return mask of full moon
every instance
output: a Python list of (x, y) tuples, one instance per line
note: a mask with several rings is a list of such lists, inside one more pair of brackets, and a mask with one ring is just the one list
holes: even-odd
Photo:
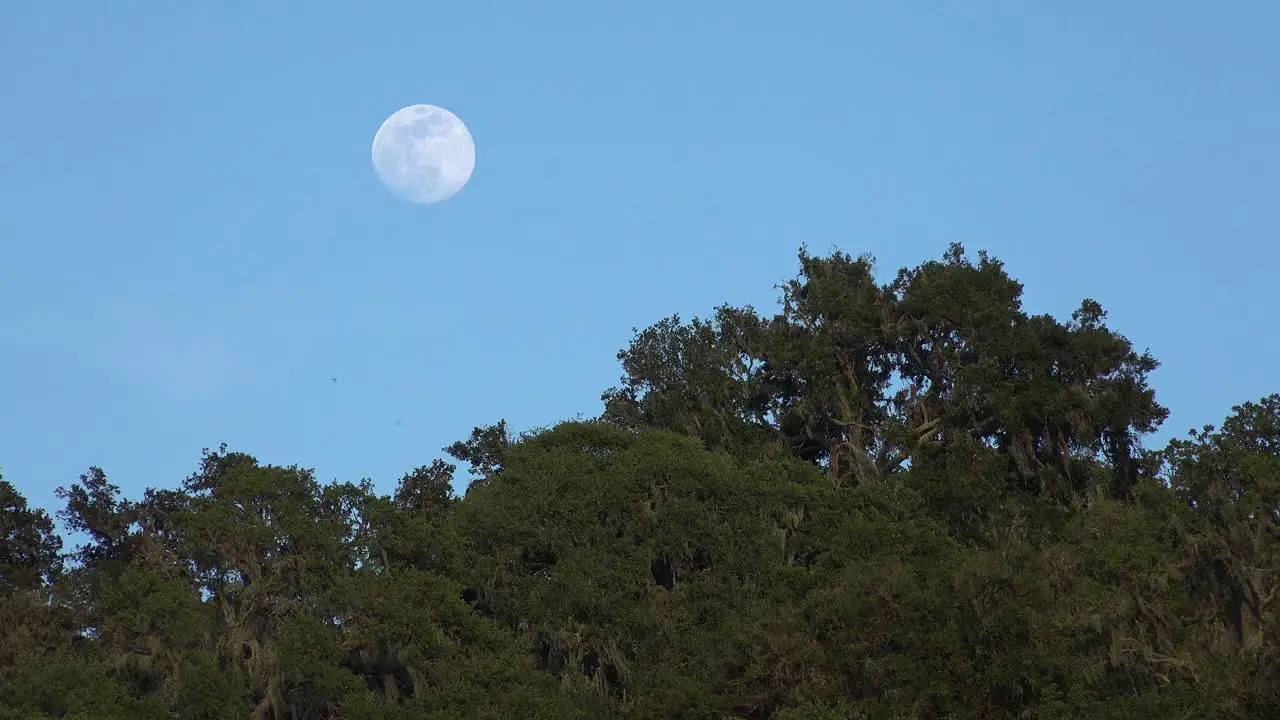
[(413, 203), (430, 204), (449, 199), (460, 191), (471, 177), (475, 163), (475, 145), (469, 130), (458, 117), (446, 109), (432, 105), (418, 104), (399, 109), (384, 121), (375, 135), (372, 148), (372, 162), (378, 178), (397, 197)]

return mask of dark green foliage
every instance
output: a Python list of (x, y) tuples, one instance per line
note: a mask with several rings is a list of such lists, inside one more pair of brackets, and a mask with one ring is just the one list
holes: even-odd
[(37, 588), (55, 579), (61, 570), (61, 540), (55, 533), (52, 521), (44, 511), (30, 509), (25, 498), (9, 483), (0, 476), (0, 592), (9, 593)]
[(454, 466), (438, 459), (407, 474), (390, 495), (378, 495), (369, 482), (320, 484), (306, 468), (268, 466), (226, 447), (205, 453), (196, 472), (174, 489), (153, 489), (127, 500), (97, 467), (61, 492), (64, 524), (89, 542), (65, 556), (47, 512), (31, 509), (16, 488), (0, 479), (0, 718), (253, 718), (257, 720), (517, 718), (992, 719), (1280, 717), (1280, 552), (1280, 394), (1237, 406), (1226, 420), (1153, 452), (1140, 444), (1167, 416), (1146, 381), (1157, 361), (1105, 326), (1102, 306), (1086, 299), (1068, 322), (1023, 312), (1020, 285), (985, 254), (973, 262), (955, 245), (942, 257), (878, 283), (870, 258), (801, 256), (801, 274), (782, 288), (782, 308), (770, 318), (750, 308), (721, 307), (710, 320), (670, 318), (640, 332), (620, 356), (624, 375), (599, 418), (517, 435), (499, 421), (445, 450), (472, 470), (467, 496), (453, 496)]

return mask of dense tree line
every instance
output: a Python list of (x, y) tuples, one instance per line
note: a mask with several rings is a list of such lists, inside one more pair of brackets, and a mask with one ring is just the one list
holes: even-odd
[(598, 417), (515, 436), (501, 421), (446, 449), (472, 473), (465, 497), (452, 494), (455, 466), (439, 460), (407, 474), (390, 497), (363, 483), (321, 483), (304, 468), (271, 466), (226, 448), (205, 452), (194, 474), (176, 486), (126, 499), (98, 467), (60, 491), (62, 522), (88, 542), (65, 553), (50, 516), (0, 479), (0, 718), (319, 720), (323, 718), (770, 718), (785, 720), (852, 718), (1280, 718), (1280, 545), (1280, 394), (1241, 404), (1222, 422), (1155, 449), (1142, 444), (1167, 416), (1147, 381), (1158, 362), (1107, 327), (1101, 305), (1086, 299), (1067, 322), (1023, 311), (1020, 285), (991, 257), (971, 260), (957, 247), (882, 284), (868, 258), (802, 255), (799, 275), (784, 286), (776, 315), (726, 305), (706, 319), (669, 318), (643, 330), (619, 356), (625, 374)]

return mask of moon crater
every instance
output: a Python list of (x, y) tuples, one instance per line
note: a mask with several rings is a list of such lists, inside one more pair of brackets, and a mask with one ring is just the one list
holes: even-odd
[(375, 136), (372, 149), (373, 166), (378, 177), (387, 189), (401, 199), (418, 204), (437, 203), (455, 196), (470, 179), (475, 163), (475, 145), (469, 130), (455, 114), (441, 107), (421, 104), (406, 107), (394, 113), (384, 121)]

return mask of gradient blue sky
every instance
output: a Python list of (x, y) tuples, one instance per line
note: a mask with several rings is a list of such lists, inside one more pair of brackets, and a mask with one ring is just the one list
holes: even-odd
[[(172, 486), (196, 468), (201, 448), (224, 442), (270, 462), (315, 467), (321, 480), (373, 478), (381, 491), (476, 426), (504, 417), (521, 429), (600, 410), (599, 393), (619, 377), (615, 354), (639, 327), (673, 313), (705, 313), (722, 301), (773, 309), (776, 284), (795, 274), (798, 247), (875, 254), (885, 274), (940, 255), (953, 240), (996, 254), (1025, 285), (1028, 310), (1065, 315), (1090, 295), (1110, 309), (1112, 325), (1165, 363), (1153, 380), (1173, 415), (1162, 436), (1221, 419), (1232, 405), (1277, 390), (1280, 196), (1280, 4), (1256, 1), (852, 2), (167, 3), (121, 1), (10, 3), (0, 17), (0, 468), (37, 506), (54, 505), (53, 490), (97, 463), (132, 496), (147, 486)], [(386, 115), (414, 102), (443, 105), (463, 117), (477, 141), (477, 169), (465, 191), (439, 206), (398, 202), (378, 184), (370, 164), (370, 141)]]

